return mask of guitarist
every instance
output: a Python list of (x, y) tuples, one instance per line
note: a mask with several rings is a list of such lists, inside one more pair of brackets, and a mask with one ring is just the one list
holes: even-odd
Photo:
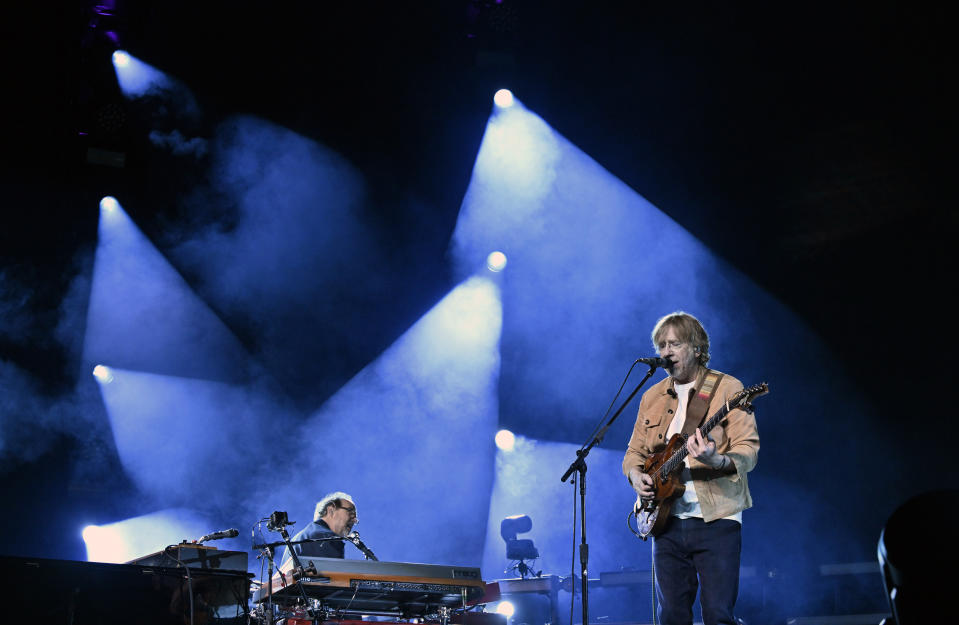
[[(667, 515), (659, 532), (654, 531), (653, 555), (659, 620), (663, 625), (691, 625), (697, 586), (701, 586), (701, 606), (704, 625), (735, 624), (733, 612), (738, 592), (740, 560), (742, 511), (752, 505), (746, 474), (756, 466), (760, 441), (754, 416), (736, 408), (704, 437), (696, 428), (724, 406), (724, 400), (744, 389), (736, 378), (708, 369), (709, 339), (700, 321), (685, 312), (676, 312), (659, 319), (652, 332), (652, 341), (660, 356), (670, 362), (664, 366), (669, 376), (644, 392), (623, 463), (623, 471), (640, 500), (653, 500)], [(674, 433), (689, 433), (685, 464), (672, 480), (678, 487), (669, 500), (656, 491), (653, 478), (642, 471), (648, 459), (663, 449)]]

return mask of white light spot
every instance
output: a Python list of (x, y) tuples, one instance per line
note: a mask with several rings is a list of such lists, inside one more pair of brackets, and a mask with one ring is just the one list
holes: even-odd
[(499, 89), (494, 95), (494, 103), (501, 108), (507, 108), (513, 105), (514, 100), (512, 92), (507, 89)]
[(515, 444), (515, 436), (511, 431), (504, 429), (497, 432), (495, 436), (495, 442), (498, 448), (504, 451), (512, 451)]
[(507, 258), (505, 254), (499, 251), (494, 251), (487, 256), (487, 268), (493, 272), (499, 272), (503, 270), (507, 263)]

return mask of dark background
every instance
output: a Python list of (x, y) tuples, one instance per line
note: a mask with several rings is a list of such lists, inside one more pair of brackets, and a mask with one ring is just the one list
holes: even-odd
[[(954, 67), (946, 9), (897, 2), (770, 4), (559, 2), (450, 2), (421, 3), (117, 3), (114, 16), (127, 50), (189, 85), (204, 113), (192, 129), (198, 134), (234, 112), (257, 115), (330, 147), (366, 175), (389, 254), (415, 260), (406, 298), (381, 311), (364, 311), (371, 328), (339, 358), (323, 364), (322, 384), (286, 390), (304, 406), (319, 404), (402, 333), (452, 282), (445, 255), (496, 88), (506, 86), (552, 127), (800, 316), (830, 349), (808, 384), (826, 384), (837, 369), (863, 393), (873, 418), (848, 430), (828, 404), (805, 419), (822, 437), (822, 456), (802, 458), (798, 466), (824, 494), (823, 529), (832, 515), (843, 515), (844, 490), (887, 498), (885, 510), (928, 486), (954, 483), (950, 446), (955, 213), (951, 186), (956, 103), (950, 89)], [(168, 223), (184, 218), (177, 197), (194, 187), (194, 172), (155, 150), (145, 136), (156, 120), (115, 96), (99, 43), (90, 41), (91, 4), (74, 2), (68, 9), (11, 17), (7, 56), (10, 111), (7, 116), (0, 260), (6, 299), (0, 336), (0, 358), (28, 373), (37, 398), (53, 398), (77, 383), (76, 357), (54, 337), (59, 309), (82, 253), (95, 247), (98, 199), (108, 193), (129, 198), (123, 205), (147, 235), (168, 236)], [(26, 458), (4, 449), (4, 553), (81, 559), (78, 545), (54, 538), (58, 528), (78, 510), (112, 505), (127, 485), (117, 469), (116, 483), (67, 487), (61, 478), (80, 441), (55, 435)], [(126, 153), (125, 168), (90, 165), (83, 154), (94, 143)], [(838, 560), (873, 559), (876, 535), (868, 532)], [(855, 449), (858, 475), (877, 475), (876, 482), (849, 481), (836, 461)], [(873, 449), (858, 448), (860, 427), (884, 441)], [(513, 423), (512, 427), (549, 439), (549, 427)], [(231, 326), (244, 343), (255, 343), (255, 329)], [(202, 213), (192, 219), (214, 221), (223, 215)], [(835, 423), (845, 435), (829, 436)]]

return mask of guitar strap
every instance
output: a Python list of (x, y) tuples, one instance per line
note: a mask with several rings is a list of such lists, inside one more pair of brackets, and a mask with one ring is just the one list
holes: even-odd
[(708, 369), (701, 385), (694, 393), (688, 402), (684, 424), (682, 429), (682, 433), (687, 436), (691, 436), (696, 428), (699, 427), (705, 417), (712, 397), (724, 374), (714, 370)]

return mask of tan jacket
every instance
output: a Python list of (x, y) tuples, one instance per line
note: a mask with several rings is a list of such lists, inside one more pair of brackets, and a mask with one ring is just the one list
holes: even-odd
[[(752, 506), (752, 502), (748, 487), (747, 474), (757, 463), (759, 440), (755, 417), (740, 409), (735, 409), (709, 432), (709, 436), (715, 441), (717, 453), (725, 454), (735, 463), (736, 473), (723, 474), (689, 456), (690, 470), (704, 520), (708, 522), (728, 516)], [(675, 379), (668, 377), (647, 390), (641, 398), (638, 414), (622, 465), (623, 473), (627, 475), (632, 467), (641, 468), (651, 454), (662, 450), (667, 442), (666, 435), (679, 401), (667, 392), (673, 390)], [(731, 376), (725, 375), (714, 393), (704, 420), (716, 413), (722, 406), (726, 398), (730, 398), (743, 389), (742, 382)], [(705, 375), (705, 368), (698, 377), (693, 393), (701, 386)]]

